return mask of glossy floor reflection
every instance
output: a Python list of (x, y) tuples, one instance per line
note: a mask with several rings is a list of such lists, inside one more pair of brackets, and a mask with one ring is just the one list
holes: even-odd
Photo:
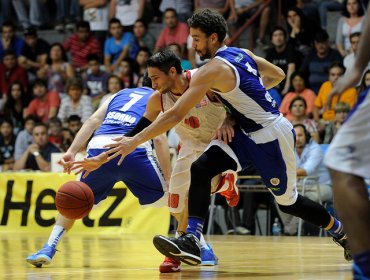
[(330, 238), (306, 237), (301, 238), (293, 237), (259, 237), (237, 236), (212, 236), (208, 238), (220, 260), (220, 264), (215, 267), (188, 266), (183, 264), (182, 272), (170, 274), (159, 274), (158, 267), (163, 258), (156, 250), (152, 244), (152, 236), (137, 235), (103, 236), (69, 234), (61, 243), (51, 265), (40, 268), (34, 268), (25, 261), (26, 257), (40, 248), (47, 241), (47, 236), (0, 233), (0, 279), (64, 279), (68, 280), (77, 279), (180, 279), (285, 279), (351, 279), (351, 264), (346, 262), (343, 257), (342, 249), (333, 243)]

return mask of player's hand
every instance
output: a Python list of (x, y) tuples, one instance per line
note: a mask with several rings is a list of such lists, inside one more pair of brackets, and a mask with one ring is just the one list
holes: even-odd
[(76, 161), (72, 162), (73, 166), (70, 170), (75, 172), (76, 176), (84, 171), (85, 171), (83, 178), (86, 178), (90, 173), (91, 172), (97, 169), (102, 165), (108, 161), (108, 154), (104, 153), (102, 153), (94, 157), (89, 158), (85, 158), (81, 161)]
[(130, 153), (136, 149), (137, 145), (133, 137), (129, 137), (121, 136), (122, 137), (113, 138), (112, 140), (116, 142), (104, 146), (104, 148), (106, 148), (110, 150), (106, 152), (105, 153), (109, 154), (108, 161), (109, 161), (117, 157), (117, 156), (121, 156), (118, 162), (118, 165), (121, 165), (126, 155), (130, 154)]
[(338, 96), (339, 101), (341, 94), (349, 88), (355, 86), (361, 78), (362, 74), (362, 73), (355, 69), (352, 69), (348, 75), (344, 76), (343, 76), (337, 80), (333, 88), (329, 94), (326, 105), (327, 108), (330, 108), (331, 103), (332, 105), (332, 100), (334, 96)]
[(235, 135), (233, 125), (234, 127), (235, 122), (231, 119), (228, 117), (227, 116), (221, 125), (220, 125), (216, 131), (215, 135), (213, 138), (213, 140), (218, 139), (216, 140), (223, 141), (226, 145), (228, 142), (232, 142), (232, 139)]
[(73, 166), (73, 162), (75, 159), (75, 154), (67, 151), (63, 156), (57, 163), (63, 166), (63, 172), (70, 174), (72, 166)]

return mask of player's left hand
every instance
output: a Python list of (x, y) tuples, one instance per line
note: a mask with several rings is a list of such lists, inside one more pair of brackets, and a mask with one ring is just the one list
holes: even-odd
[(90, 173), (91, 172), (97, 169), (102, 165), (108, 161), (108, 156), (106, 153), (102, 153), (94, 157), (89, 158), (85, 158), (81, 161), (76, 161), (72, 162), (73, 166), (73, 167), (69, 170), (74, 171), (76, 170), (75, 174), (77, 175), (83, 172), (84, 171), (86, 171), (83, 176), (83, 178), (86, 178)]
[(118, 162), (118, 165), (121, 165), (126, 155), (130, 154), (130, 153), (136, 149), (137, 145), (133, 137), (129, 137), (121, 136), (122, 137), (113, 138), (112, 140), (116, 142), (104, 146), (104, 148), (110, 149), (104, 153), (109, 154), (108, 158), (108, 162), (109, 161), (117, 157), (117, 156), (121, 156)]
[(219, 141), (223, 141), (226, 145), (228, 142), (232, 142), (232, 138), (235, 136), (234, 129), (233, 127), (235, 123), (230, 117), (226, 117), (222, 124), (219, 126), (213, 138), (213, 140), (218, 139)]

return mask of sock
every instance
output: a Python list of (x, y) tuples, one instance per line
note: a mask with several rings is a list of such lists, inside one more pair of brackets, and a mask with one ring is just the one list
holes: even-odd
[(66, 232), (65, 228), (61, 227), (63, 226), (55, 225), (50, 235), (48, 242), (47, 242), (49, 246), (56, 248), (58, 244), (62, 238), (63, 236)]
[(200, 247), (203, 248), (208, 249), (208, 245), (205, 240), (203, 234), (201, 234), (200, 239)]
[(370, 277), (370, 251), (365, 251), (364, 253), (358, 254), (353, 256), (354, 261), (355, 265), (360, 268), (364, 276)]
[(202, 234), (204, 221), (205, 220), (195, 217), (190, 217), (189, 216), (188, 221), (187, 233), (191, 233), (195, 235), (199, 240)]
[(336, 239), (341, 239), (345, 234), (343, 231), (343, 227), (340, 221), (335, 218), (332, 216), (331, 215), (331, 219), (328, 226), (324, 229)]

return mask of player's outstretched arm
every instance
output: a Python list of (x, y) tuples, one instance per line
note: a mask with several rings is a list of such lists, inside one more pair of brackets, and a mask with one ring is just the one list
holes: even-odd
[(189, 88), (185, 92), (178, 100), (172, 108), (159, 116), (151, 125), (135, 136), (131, 138), (124, 138), (112, 144), (107, 145), (106, 148), (111, 148), (110, 152), (111, 156), (110, 155), (109, 160), (121, 155), (121, 159), (117, 164), (121, 164), (125, 156), (130, 153), (139, 145), (155, 137), (156, 136), (166, 132), (173, 127), (183, 119), (189, 110), (199, 103), (206, 93), (208, 89), (212, 87), (215, 77), (209, 74), (213, 72), (218, 72), (215, 70), (211, 71), (207, 71), (208, 67), (205, 66), (196, 73), (190, 82)]
[(257, 64), (259, 73), (260, 73), (263, 83), (266, 89), (269, 89), (274, 87), (284, 80), (285, 76), (285, 74), (283, 70), (275, 65), (269, 62), (263, 58), (255, 55), (250, 51), (245, 49), (245, 50), (254, 60)]

